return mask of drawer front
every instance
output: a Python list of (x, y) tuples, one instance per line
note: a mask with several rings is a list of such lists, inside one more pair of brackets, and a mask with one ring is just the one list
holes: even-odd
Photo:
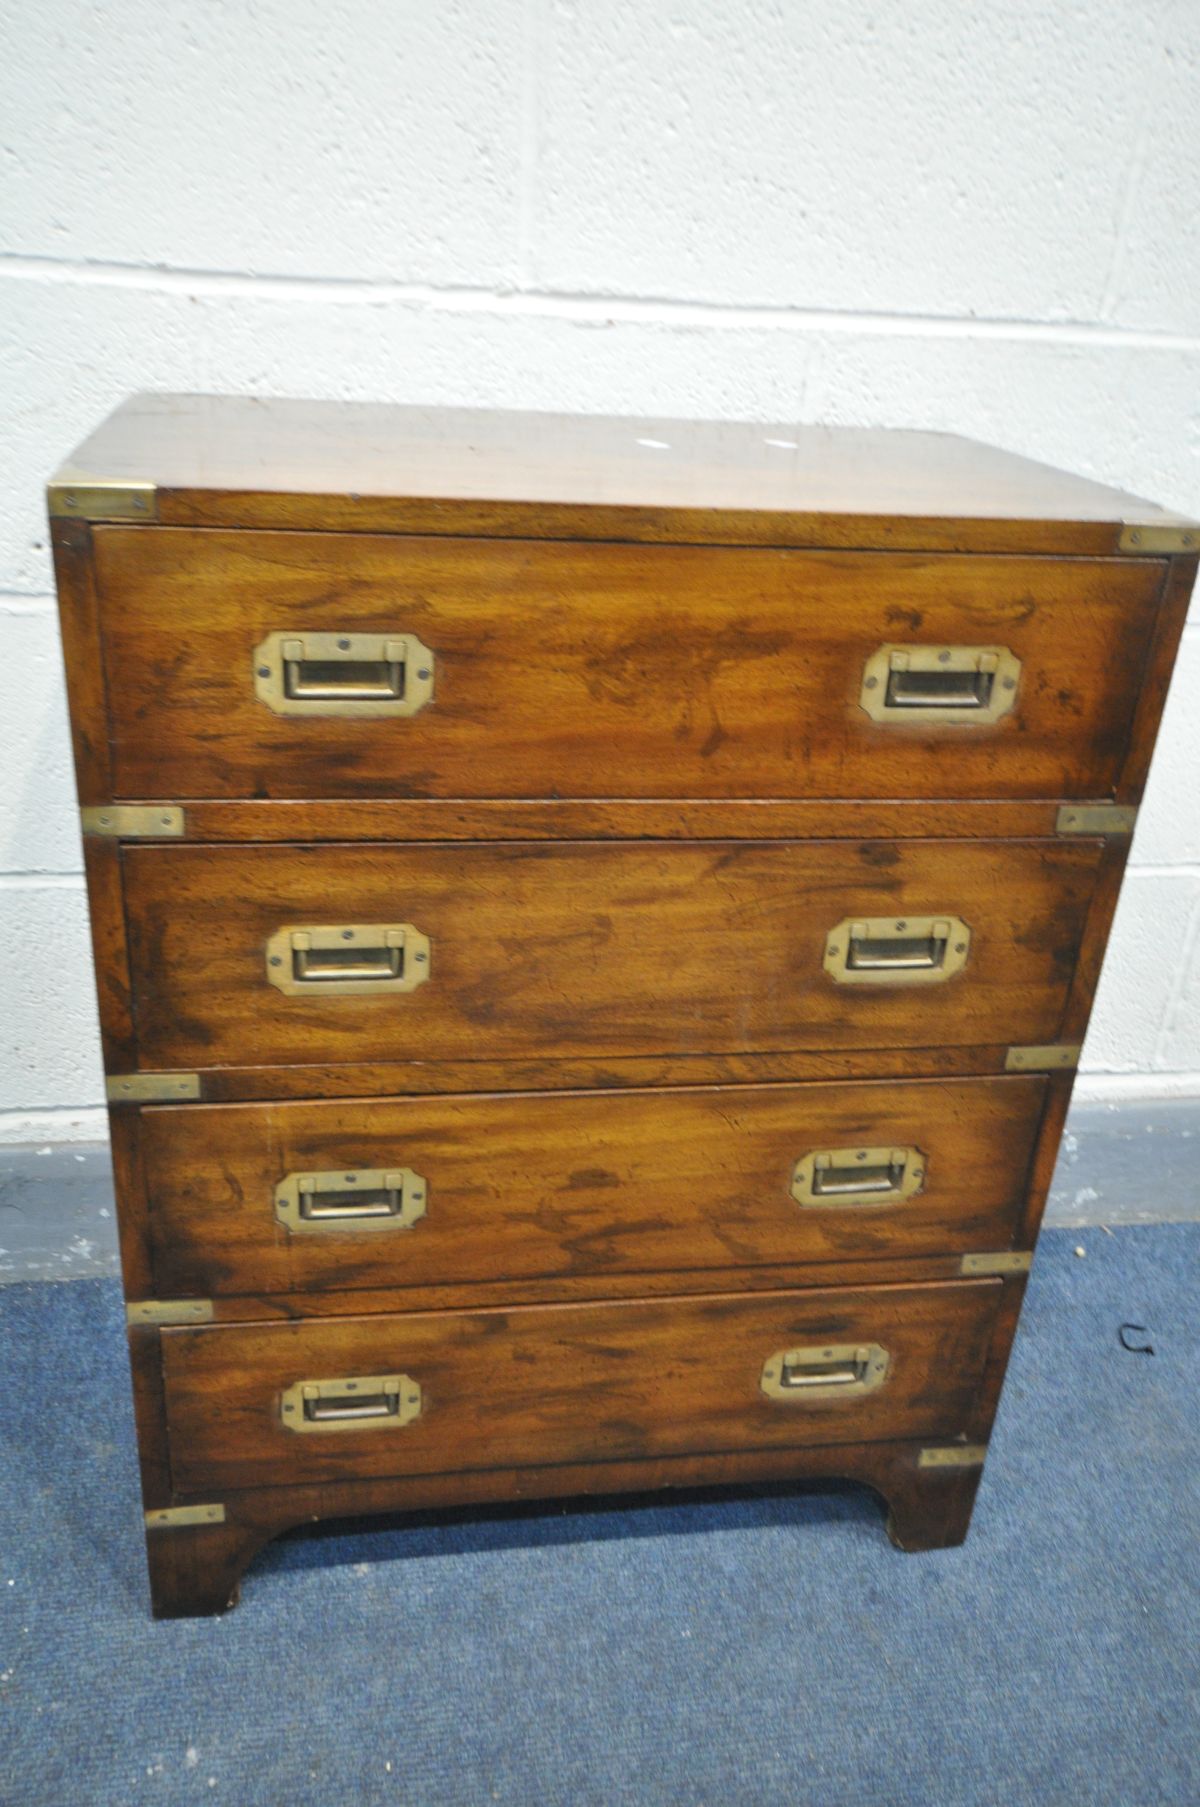
[[(1103, 797), (1115, 786), (1156, 609), (1161, 569), (1151, 561), (872, 554), (101, 527), (94, 532), (116, 795), (126, 797)], [(909, 649), (916, 663), (953, 648), (1002, 648), (1020, 663), (1015, 687), (1005, 690), (1006, 664), (985, 708), (967, 680), (935, 666), (934, 695), (910, 672), (892, 720), (872, 719), (888, 679), (865, 693), (868, 661), (891, 645)], [(282, 645), (297, 636), (303, 656), (284, 673)], [(397, 685), (402, 693), (379, 712), (369, 704)], [(399, 677), (386, 649), (409, 654)], [(281, 710), (272, 686), (295, 689)]]
[(1044, 1079), (1012, 1078), (441, 1098), (144, 1110), (140, 1140), (155, 1288), (159, 1296), (292, 1293), (687, 1270), (1000, 1249), (1011, 1244), (1044, 1099)]
[[(141, 1064), (146, 1069), (475, 1058), (594, 1056), (1050, 1043), (1057, 1037), (1101, 851), (1100, 842), (931, 841), (400, 846), (132, 846), (123, 853), (135, 1025)], [(834, 948), (845, 964), (852, 922), (869, 925), (853, 984), (838, 982)], [(894, 972), (871, 963), (907, 957), (941, 959), (945, 968)], [(344, 994), (337, 975), (342, 935), (354, 936), (343, 973), (369, 972)], [(905, 931), (897, 951), (886, 938), (898, 922)], [(956, 923), (947, 942), (934, 931)], [(308, 935), (312, 951), (289, 945)]]
[[(161, 1339), (171, 1473), (176, 1488), (195, 1490), (495, 1468), (961, 1434), (980, 1384), (1002, 1287), (994, 1280), (590, 1306), (386, 1316), (165, 1330)], [(779, 1384), (784, 1354), (801, 1358), (785, 1372), (796, 1382), (772, 1396), (763, 1385)], [(385, 1408), (391, 1382), (400, 1408)]]

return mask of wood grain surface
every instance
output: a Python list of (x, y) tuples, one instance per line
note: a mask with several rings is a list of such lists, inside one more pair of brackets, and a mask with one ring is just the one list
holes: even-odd
[(265, 800), (230, 799), (189, 802), (185, 811), (185, 839), (199, 842), (318, 841), (566, 840), (813, 839), (1041, 838), (1055, 835), (1060, 804), (1049, 800), (801, 800), (755, 799), (597, 800), (379, 799)]
[[(237, 1602), (241, 1573), (267, 1541), (291, 1528), (323, 1519), (467, 1508), (488, 1504), (627, 1495), (640, 1504), (648, 1490), (858, 1482), (880, 1495), (887, 1509), (887, 1533), (896, 1547), (905, 1551), (929, 1550), (963, 1543), (983, 1466), (921, 1467), (919, 1443), (912, 1441), (724, 1451), (711, 1454), (406, 1476), (224, 1491), (225, 1519), (163, 1533), (150, 1530), (147, 1543), (153, 1610), (161, 1618), (220, 1613)], [(977, 1413), (967, 1435), (968, 1441), (983, 1440), (990, 1420)]]
[[(154, 1297), (442, 1285), (699, 1269), (747, 1264), (816, 1262), (1006, 1248), (1012, 1241), (1045, 1094), (1045, 1079), (1013, 1077), (961, 1081), (672, 1090), (202, 1108), (151, 1107), (138, 1117)], [(426, 1211), (410, 1228), (325, 1227), (292, 1232), (274, 1214), (275, 1187), (290, 1173), (407, 1167), (423, 1176)], [(882, 1145), (918, 1149), (925, 1178), (920, 1191), (894, 1204), (860, 1197), (800, 1207), (790, 1192), (793, 1167), (807, 1152)]]
[[(142, 1067), (196, 1069), (269, 1063), (594, 1055), (1050, 1042), (1057, 1034), (1102, 843), (978, 842), (581, 844), (264, 847), (128, 846), (123, 850), (135, 1021)], [(430, 979), (413, 992), (383, 996), (286, 996), (267, 982), (267, 938), (286, 925), (410, 922), (431, 940)], [(826, 933), (845, 917), (943, 914), (962, 916), (973, 933), (967, 968), (946, 983), (907, 986), (837, 985), (822, 968)]]
[[(239, 1487), (495, 1468), (531, 1463), (582, 1462), (929, 1436), (952, 1438), (964, 1428), (982, 1375), (1003, 1286), (985, 1281), (730, 1298), (718, 1296), (652, 1302), (168, 1329), (162, 1333), (164, 1384), (173, 1481), (178, 1488)], [(410, 1424), (299, 1435), (283, 1428), (280, 1394), (296, 1381), (405, 1373), (422, 1388), (422, 1414)], [(850, 1398), (768, 1399), (759, 1386), (763, 1364), (775, 1351), (826, 1343), (878, 1343), (890, 1352), (889, 1374), (878, 1390)]]
[[(963, 1280), (963, 1255), (1033, 1246), (1070, 1092), (1070, 1073), (1004, 1075), (1008, 1047), (1082, 1040), (1128, 853), (1128, 840), (1058, 836), (1061, 801), (1139, 802), (1196, 566), (1180, 517), (1105, 487), (944, 435), (159, 396), (132, 398), (75, 456), (85, 502), (54, 490), (52, 521), (80, 801), (182, 803), (185, 838), (157, 843), (89, 835), (85, 850), (107, 1071), (195, 1071), (203, 1103), (117, 1108), (113, 1131), (124, 1280), (130, 1298), (211, 1298), (213, 1323), (130, 1331), (146, 1507), (222, 1501), (224, 1520), (148, 1536), (156, 1612), (220, 1611), (264, 1538), (312, 1517), (649, 1486), (850, 1475), (886, 1494), (894, 1542), (929, 1549), (964, 1537), (980, 1468), (921, 1469), (922, 1442), (986, 1443), (1016, 1327), (1025, 1278)], [(433, 651), (434, 700), (407, 720), (278, 716), (255, 695), (254, 648), (280, 633), (414, 634)], [(864, 663), (882, 645), (1005, 645), (1022, 661), (1014, 709), (994, 724), (874, 723), (860, 704)], [(286, 996), (268, 981), (267, 939), (282, 928), (404, 923), (430, 937), (429, 980), (408, 994)], [(967, 967), (946, 984), (836, 986), (822, 965), (826, 933), (845, 918), (960, 916), (971, 929)], [(421, 1174), (426, 1213), (405, 1229), (293, 1231), (276, 1217), (274, 1189), (288, 1173), (397, 1168)], [(297, 1436), (285, 1428), (280, 1394), (299, 1380), (408, 1373), (423, 1391), (415, 1422)], [(896, 1204), (796, 1203), (789, 1184), (798, 1157), (838, 1147), (914, 1147), (924, 1168), (922, 1189)], [(768, 1400), (758, 1383), (769, 1355), (823, 1343), (881, 1343), (891, 1363), (878, 1392)], [(105, 523), (95, 484), (148, 484), (140, 523)]]
[[(116, 797), (681, 797), (1104, 797), (1114, 789), (1155, 618), (1164, 567), (1158, 561), (953, 558), (311, 534), (214, 533), (102, 527), (95, 532)], [(254, 694), (254, 649), (269, 633), (415, 633), (434, 654), (435, 698), (412, 718), (277, 715)], [(875, 723), (859, 705), (865, 662), (885, 643), (1007, 645), (1023, 663), (1014, 709), (995, 723)]]
[[(844, 1080), (966, 1077), (1005, 1073), (1009, 1044), (967, 1044), (956, 1046), (838, 1049), (736, 1054), (513, 1058), (284, 1065), (210, 1068), (196, 1075), (202, 1102), (228, 1104), (292, 1100), (575, 1089), (625, 1089), (645, 1087), (777, 1083)], [(133, 1106), (117, 1100), (110, 1108), (110, 1120)]]
[[(233, 1325), (329, 1317), (566, 1305), (693, 1296), (717, 1293), (762, 1295), (776, 1292), (949, 1281), (964, 1277), (961, 1253), (923, 1255), (901, 1254), (891, 1257), (877, 1254), (856, 1259), (613, 1273), (597, 1275), (397, 1287), (248, 1294), (219, 1293), (211, 1298), (212, 1322)], [(1016, 1285), (1016, 1277), (1006, 1277), (1006, 1285)]]
[(246, 397), (153, 394), (132, 396), (76, 451), (69, 464), (95, 481), (133, 479), (156, 483), (156, 514), (161, 522), (520, 535), (1028, 551), (1116, 551), (1125, 522), (1172, 523), (1182, 519), (1145, 500), (996, 448), (947, 434), (729, 421), (665, 420)]

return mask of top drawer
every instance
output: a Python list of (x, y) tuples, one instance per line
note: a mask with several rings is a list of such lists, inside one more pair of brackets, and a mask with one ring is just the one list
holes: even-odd
[(1156, 610), (1162, 566), (1152, 561), (895, 554), (100, 526), (94, 538), (116, 797), (876, 798), (1105, 797), (1115, 788)]

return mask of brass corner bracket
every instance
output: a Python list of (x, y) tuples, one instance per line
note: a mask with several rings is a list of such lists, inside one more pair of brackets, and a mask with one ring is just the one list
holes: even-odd
[(152, 480), (137, 478), (103, 478), (79, 471), (72, 471), (69, 467), (59, 472), (47, 487), (47, 504), (49, 517), (83, 520), (90, 522), (121, 521), (155, 522), (158, 518), (157, 486)]

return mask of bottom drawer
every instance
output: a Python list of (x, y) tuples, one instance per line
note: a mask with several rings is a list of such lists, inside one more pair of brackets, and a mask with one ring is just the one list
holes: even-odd
[(595, 1305), (430, 1313), (165, 1329), (161, 1337), (172, 1482), (181, 1491), (355, 1479), (965, 1434), (983, 1373), (1003, 1285), (982, 1280)]

